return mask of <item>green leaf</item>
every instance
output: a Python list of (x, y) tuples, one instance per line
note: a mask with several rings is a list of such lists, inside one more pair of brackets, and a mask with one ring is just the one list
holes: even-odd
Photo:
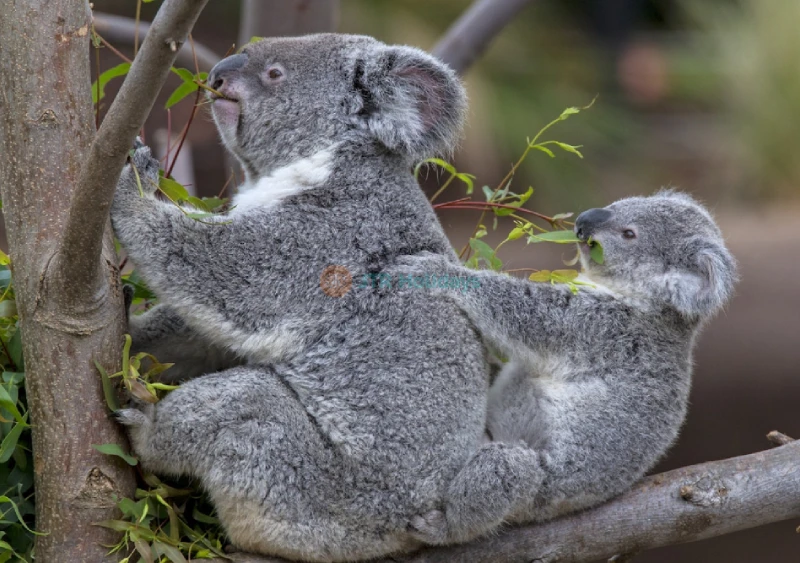
[(152, 543), (153, 553), (158, 557), (165, 556), (173, 563), (187, 563), (187, 561), (177, 548), (157, 540)]
[(498, 271), (502, 268), (502, 262), (496, 255), (494, 250), (484, 242), (474, 238), (470, 238), (469, 245), (475, 253), (476, 257), (483, 259), (488, 263), (491, 269)]
[(165, 105), (165, 109), (169, 109), (174, 105), (182, 100), (189, 95), (197, 91), (199, 88), (198, 84), (191, 82), (184, 82), (171, 94)]
[(165, 196), (174, 202), (180, 202), (189, 198), (189, 193), (183, 186), (174, 180), (161, 176), (159, 179), (159, 188)]
[(581, 109), (576, 107), (568, 107), (560, 114), (559, 118), (564, 119), (565, 119), (571, 115), (572, 115), (580, 113)]
[(113, 444), (104, 444), (100, 445), (92, 444), (92, 447), (103, 454), (116, 456), (122, 459), (131, 466), (134, 466), (138, 464), (138, 460), (134, 457), (127, 454), (123, 451), (120, 445), (111, 443)]
[(18, 505), (12, 499), (4, 495), (0, 497), (0, 504), (6, 503), (10, 504), (21, 526), (25, 528), (25, 530), (32, 534), (39, 536), (44, 536), (48, 535), (47, 533), (37, 532), (29, 528), (25, 523), (19, 509)]
[(100, 363), (96, 360), (94, 360), (96, 368), (100, 373), (102, 386), (105, 399), (107, 406), (112, 413), (119, 409), (119, 406), (114, 388), (107, 373)]
[(27, 422), (28, 413), (25, 413), (23, 417), (23, 421), (19, 422), (13, 426), (11, 430), (5, 437), (0, 445), (0, 464), (5, 463), (10, 459), (17, 445), (19, 438), (24, 430), (28, 427)]
[(8, 411), (18, 423), (26, 424), (26, 418), (21, 414), (16, 405), (16, 401), (12, 398), (7, 390), (2, 386), (0, 386), (0, 406)]
[(575, 280), (579, 276), (579, 272), (576, 270), (570, 269), (552, 270), (552, 277), (553, 281), (560, 283), (564, 283), (569, 282)]
[(545, 146), (541, 144), (537, 144), (530, 147), (533, 149), (535, 149), (545, 153), (546, 154), (551, 158), (555, 158), (555, 154), (548, 148)]
[(565, 213), (560, 213), (553, 216), (552, 217), (553, 221), (557, 221), (569, 218), (569, 217), (573, 216), (573, 212), (569, 212)]
[(516, 240), (522, 237), (526, 232), (526, 228), (518, 226), (516, 227), (508, 234), (507, 239), (510, 240)]
[(562, 244), (573, 243), (577, 243), (581, 242), (574, 233), (573, 231), (567, 230), (563, 230), (561, 231), (552, 231), (544, 233), (530, 234), (528, 242), (530, 243), (543, 242), (550, 242)]
[[(96, 105), (105, 95), (104, 89), (106, 85), (111, 79), (122, 76), (125, 76), (129, 71), (131, 64), (126, 62), (117, 65), (102, 73), (93, 84), (91, 89), (93, 102)], [(98, 81), (99, 83), (99, 96), (98, 93)]]
[(604, 254), (603, 249), (600, 243), (596, 241), (592, 241), (593, 243), (590, 249), (590, 258), (598, 264), (602, 265), (604, 262)]
[(195, 79), (195, 75), (190, 70), (183, 68), (171, 67), (171, 71), (175, 74), (181, 78), (184, 83), (193, 83)]
[(528, 280), (535, 282), (551, 282), (551, 270), (540, 270), (540, 271), (530, 274)]
[(483, 187), (482, 185), (482, 190), (486, 198), (487, 202), (492, 200), (494, 196), (494, 190), (493, 190), (488, 186), (484, 185)]
[(578, 149), (582, 147), (581, 145), (569, 145), (569, 144), (557, 141), (552, 141), (552, 143), (559, 147), (563, 150), (577, 155), (578, 157), (583, 158), (582, 153)]
[(19, 372), (25, 372), (24, 363), (24, 359), (22, 349), (22, 331), (18, 324), (15, 332), (7, 344), (9, 354), (11, 355), (11, 359)]

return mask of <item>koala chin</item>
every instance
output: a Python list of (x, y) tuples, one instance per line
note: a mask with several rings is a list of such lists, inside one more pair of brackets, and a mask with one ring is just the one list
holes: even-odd
[[(200, 221), (154, 197), (159, 169), (148, 148), (138, 145), (118, 184), (111, 216), (116, 235), (162, 304), (130, 321), (135, 350), (153, 352), (162, 362), (178, 361), (176, 379), (186, 381), (156, 405), (120, 410), (116, 417), (127, 427), (135, 453), (147, 471), (196, 477), (209, 495), (233, 545), (245, 551), (313, 562), (358, 561), (419, 548), (422, 536), (409, 524), (416, 515), (435, 512), (450, 495), (450, 483), (469, 466), (483, 479), (467, 500), (477, 506), (464, 539), (493, 529), (509, 514), (513, 499), (531, 494), (540, 481), (539, 456), (524, 445), (482, 444), (488, 403), (489, 355), (471, 320), (452, 302), (413, 287), (377, 287), (359, 282), (392, 267), (400, 256), (433, 253), (455, 266), (458, 261), (412, 171), (419, 159), (451, 152), (460, 134), (466, 106), (465, 92), (453, 71), (429, 55), (410, 47), (388, 46), (368, 37), (327, 34), (259, 41), (217, 64), (210, 74), (212, 113), (224, 144), (240, 161), (247, 177), (226, 216)], [(351, 284), (326, 292), (325, 278), (331, 267)]]
[[(596, 505), (625, 491), (654, 465), (674, 441), (684, 419), (690, 387), (693, 347), (701, 326), (727, 303), (736, 280), (736, 266), (710, 213), (689, 195), (665, 190), (653, 196), (623, 199), (604, 208), (585, 211), (575, 221), (584, 273), (576, 295), (566, 286), (531, 282), (496, 273), (469, 271), (433, 255), (409, 257), (398, 268), (397, 275), (444, 275), (477, 278), (478, 284), (469, 291), (435, 290), (439, 296), (455, 303), (469, 316), (488, 343), (510, 359), (491, 386), (486, 427), (495, 443), (522, 444), (538, 457), (538, 483), (516, 498), (505, 519), (510, 522), (542, 521)], [(486, 479), (493, 479), (490, 469), (466, 465), (449, 487), (449, 496), (441, 509), (417, 515), (411, 522), (421, 538), (436, 544), (462, 539), (474, 528), (475, 493)], [(604, 263), (594, 263), (589, 254), (594, 244), (603, 245)]]

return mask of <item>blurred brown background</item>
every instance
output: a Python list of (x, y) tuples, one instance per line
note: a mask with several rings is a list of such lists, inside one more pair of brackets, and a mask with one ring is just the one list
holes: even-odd
[[(465, 76), (471, 100), (470, 121), (455, 166), (477, 176), (476, 186), (497, 184), (536, 132), (568, 106), (583, 106), (599, 95), (593, 108), (557, 126), (548, 137), (583, 146), (584, 160), (562, 152), (554, 159), (534, 152), (523, 165), (512, 186), (521, 193), (530, 185), (536, 190), (527, 207), (548, 214), (605, 205), (620, 196), (649, 193), (662, 186), (674, 186), (695, 194), (713, 207), (741, 267), (742, 281), (730, 309), (711, 324), (698, 344), (696, 377), (689, 418), (680, 440), (656, 471), (769, 448), (764, 435), (774, 428), (800, 439), (800, 260), (800, 159), (796, 155), (800, 132), (800, 3), (796, 0), (533, 0)], [(429, 50), (451, 22), (470, 4), (467, 0), (339, 0), (338, 31), (373, 35), (386, 42), (411, 44)], [(707, 541), (650, 551), (636, 557), (636, 562), (787, 563), (800, 561), (800, 536), (793, 531), (800, 522), (786, 522)], [(185, 178), (202, 195), (216, 194), (230, 174), (209, 115), (203, 109), (189, 132)], [(209, 4), (196, 27), (194, 38), (223, 56), (238, 39), (240, 1), (218, 0)], [(527, 246), (521, 240), (503, 247), (507, 268), (560, 267), (563, 247)], [(443, 211), (441, 217), (456, 247), (464, 245), (478, 216), (471, 211)], [(176, 79), (167, 86), (147, 125), (148, 142), (153, 143), (168, 118), (162, 103), (180, 82)], [(129, 0), (95, 0), (95, 10), (133, 17), (135, 3)], [(175, 135), (191, 112), (191, 97), (170, 110)], [(100, 59), (102, 70), (121, 62), (105, 48)], [(501, 221), (498, 233), (488, 237), (497, 244), (512, 225)], [(463, 197), (462, 187), (453, 187), (440, 201)], [(151, 19), (156, 2), (144, 6), (142, 19)], [(133, 48), (119, 43), (120, 50), (130, 55)], [(118, 80), (106, 89), (113, 95)]]

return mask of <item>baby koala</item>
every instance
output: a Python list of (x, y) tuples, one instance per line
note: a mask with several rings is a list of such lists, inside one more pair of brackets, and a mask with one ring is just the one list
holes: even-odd
[[(714, 220), (704, 207), (688, 195), (667, 190), (650, 197), (634, 197), (582, 213), (575, 221), (584, 281), (576, 295), (567, 286), (531, 282), (488, 271), (470, 272), (434, 255), (407, 258), (400, 274), (477, 277), (480, 286), (463, 289), (438, 289), (467, 313), (487, 342), (510, 360), (491, 387), (487, 425), (492, 440), (514, 444), (523, 443), (538, 455), (542, 480), (529, 496), (519, 497), (505, 520), (511, 522), (542, 521), (599, 504), (625, 491), (648, 471), (674, 442), (686, 413), (692, 366), (692, 352), (699, 330), (728, 301), (737, 278), (735, 263)], [(448, 498), (441, 509), (417, 516), (412, 524), (429, 543), (446, 543), (464, 537), (469, 518), (462, 514), (460, 498)], [(479, 480), (481, 476), (462, 473), (450, 487), (450, 491), (470, 490), (469, 480)], [(592, 261), (589, 248), (598, 243), (604, 248), (603, 264)]]

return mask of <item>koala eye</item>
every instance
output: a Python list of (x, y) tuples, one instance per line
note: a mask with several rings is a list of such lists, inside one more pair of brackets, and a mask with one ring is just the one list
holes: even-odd
[(282, 66), (278, 64), (274, 64), (267, 68), (266, 75), (270, 82), (277, 82), (282, 81), (285, 77), (285, 72)]
[(637, 236), (635, 232), (631, 229), (625, 229), (622, 233), (623, 238), (628, 239), (633, 239)]

